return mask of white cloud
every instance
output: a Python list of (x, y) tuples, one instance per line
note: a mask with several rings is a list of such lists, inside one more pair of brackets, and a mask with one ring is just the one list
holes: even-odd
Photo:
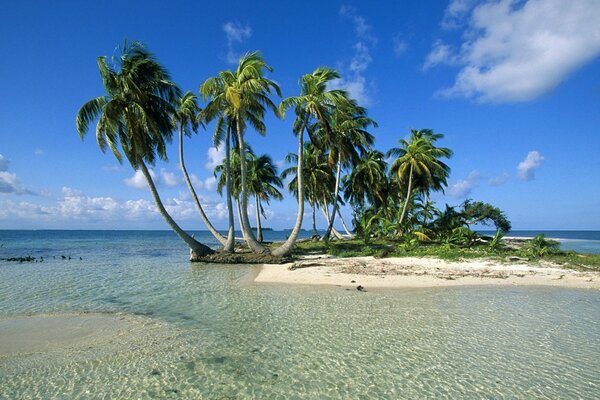
[(18, 178), (16, 174), (8, 171), (10, 162), (7, 158), (0, 154), (0, 194), (27, 195), (36, 195), (35, 193), (25, 188), (21, 183)]
[(227, 44), (228, 51), (226, 57), (226, 61), (231, 64), (237, 64), (239, 61), (240, 55), (235, 51), (234, 46), (235, 43), (242, 43), (249, 38), (252, 34), (252, 30), (249, 26), (245, 26), (239, 23), (228, 22), (223, 25), (223, 30), (226, 36)]
[(428, 67), (444, 61), (456, 58), (462, 66), (453, 86), (439, 93), (448, 96), (461, 96), (489, 102), (511, 102), (532, 100), (550, 91), (564, 80), (570, 73), (598, 56), (600, 51), (600, 3), (596, 0), (530, 0), (526, 2), (519, 0), (501, 0), (497, 1), (487, 1), (471, 10), (471, 1), (453, 1), (446, 13), (456, 20), (468, 15), (468, 27), (463, 34), (464, 40), (459, 54), (445, 55), (443, 47), (434, 48), (438, 53), (432, 52), (425, 63)]
[(539, 168), (542, 164), (545, 158), (537, 151), (530, 151), (524, 160), (518, 164), (517, 168), (518, 174), (519, 179), (527, 181), (534, 179), (535, 175), (535, 170)]
[(167, 170), (162, 169), (160, 173), (160, 182), (166, 185), (167, 186), (178, 186), (181, 182), (181, 181), (174, 173), (166, 171)]
[(453, 197), (462, 198), (467, 197), (478, 183), (481, 178), (481, 174), (476, 170), (472, 170), (465, 179), (459, 180), (453, 184), (449, 186), (448, 190), (448, 194)]
[(43, 150), (38, 148), (34, 150), (34, 155), (39, 156), (43, 155), (44, 153), (44, 151)]
[(206, 191), (213, 191), (216, 189), (217, 185), (217, 181), (215, 177), (213, 176), (206, 178), (203, 183), (203, 185)]
[(444, 15), (443, 19), (441, 24), (443, 28), (448, 29), (452, 29), (460, 27), (464, 23), (464, 19), (477, 3), (477, 0), (452, 0), (446, 9)]
[(353, 24), (357, 42), (353, 46), (354, 53), (352, 57), (345, 67), (346, 71), (345, 76), (338, 80), (332, 81), (331, 88), (347, 90), (352, 98), (356, 99), (361, 105), (367, 106), (371, 104), (371, 97), (370, 92), (373, 86), (367, 80), (364, 74), (373, 60), (371, 54), (371, 48), (377, 44), (377, 39), (372, 33), (372, 28), (367, 22), (365, 18), (359, 15), (354, 7), (350, 6), (342, 6), (339, 12), (341, 16), (350, 20)]
[(398, 56), (402, 55), (406, 50), (408, 47), (408, 43), (404, 40), (403, 40), (399, 34), (395, 34), (392, 39), (393, 43), (393, 50), (395, 55)]
[(489, 180), (489, 184), (493, 186), (499, 186), (507, 182), (509, 178), (509, 174), (505, 172), (505, 173), (502, 174), (492, 178)]
[(425, 62), (423, 66), (423, 70), (426, 70), (436, 65), (442, 64), (451, 65), (455, 65), (459, 62), (457, 57), (454, 52), (451, 46), (444, 43), (440, 41), (436, 41), (433, 46), (432, 50), (430, 52), (427, 56)]
[(190, 174), (189, 177), (190, 177), (190, 181), (195, 189), (202, 189), (203, 185), (203, 181), (198, 178), (195, 174)]
[[(138, 189), (147, 189), (147, 183), (146, 179), (141, 170), (136, 170), (133, 176), (129, 178), (124, 179), (125, 185)], [(152, 179), (155, 180), (156, 176), (152, 169), (148, 171)]]
[(221, 148), (210, 147), (207, 152), (207, 160), (204, 167), (210, 171), (214, 170), (216, 166), (221, 165), (225, 157), (225, 151), (224, 146), (219, 147)]

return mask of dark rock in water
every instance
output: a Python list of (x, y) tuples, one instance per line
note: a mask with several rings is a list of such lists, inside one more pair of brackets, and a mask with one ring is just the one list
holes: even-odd
[(351, 283), (356, 283), (356, 281), (355, 280), (351, 280)]
[(362, 285), (358, 285), (357, 288), (358, 291), (365, 292), (366, 290)]
[(37, 262), (36, 258), (31, 256), (26, 256), (28, 257), (13, 257), (5, 259), (3, 260), (7, 261), (12, 262), (17, 262), (21, 263), (26, 262)]
[(156, 376), (161, 375), (161, 373), (159, 369), (158, 368), (154, 368), (151, 372), (151, 375)]

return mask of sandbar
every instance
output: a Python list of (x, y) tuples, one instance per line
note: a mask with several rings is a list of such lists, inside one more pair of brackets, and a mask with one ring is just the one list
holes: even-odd
[(314, 256), (304, 258), (293, 263), (278, 265), (264, 264), (253, 282), (260, 284), (332, 285), (346, 287), (383, 288), (412, 288), (445, 287), (469, 285), (531, 285), (576, 288), (600, 289), (600, 272), (583, 272), (565, 269), (555, 265), (543, 263), (513, 262), (507, 263), (499, 261), (478, 259), (452, 262), (434, 258), (419, 258), (413, 257), (391, 258), (358, 257), (336, 258), (325, 256)]

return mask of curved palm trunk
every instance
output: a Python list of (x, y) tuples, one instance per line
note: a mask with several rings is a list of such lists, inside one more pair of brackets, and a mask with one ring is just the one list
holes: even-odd
[(261, 243), (263, 242), (262, 225), (261, 226), (260, 209), (261, 207), (259, 197), (255, 195), (256, 205), (256, 212), (257, 228), (256, 226), (257, 232), (257, 241)]
[(404, 219), (407, 209), (412, 189), (412, 187), (413, 165), (411, 164), (409, 175), (409, 179), (408, 186), (407, 194), (405, 202), (398, 224), (400, 227)]
[(166, 210), (161, 200), (154, 183), (146, 166), (142, 160), (139, 160), (140, 168), (146, 179), (154, 200), (159, 211), (167, 223), (172, 229), (190, 248), (190, 258), (192, 261), (197, 257), (214, 253), (213, 250), (197, 241), (180, 228), (178, 224), (171, 217)]
[(350, 231), (348, 228), (342, 215), (340, 209), (338, 209), (338, 215), (344, 229), (348, 237), (353, 238), (354, 236)]
[(236, 119), (236, 132), (238, 139), (238, 145), (240, 154), (241, 198), (241, 228), (248, 246), (254, 253), (265, 253), (269, 251), (257, 241), (251, 228), (248, 216), (248, 198), (246, 176), (247, 171), (246, 170), (245, 149), (243, 136), (240, 130), (241, 126), (239, 119)]
[(214, 237), (224, 246), (226, 245), (227, 239), (217, 231), (211, 223), (204, 211), (189, 177), (184, 161), (183, 148), (183, 126), (181, 124), (179, 134), (179, 149), (180, 167), (184, 176), (186, 183), (202, 219), (205, 225)]
[(316, 226), (316, 207), (314, 203), (311, 204), (312, 208), (312, 224), (313, 236), (318, 236), (318, 232)]
[(308, 117), (305, 117), (298, 135), (298, 154), (297, 177), (298, 206), (296, 222), (294, 227), (290, 235), (284, 244), (272, 251), (272, 255), (277, 256), (285, 256), (289, 254), (294, 246), (301, 228), (303, 219), (304, 209), (304, 198), (303, 175), (303, 132), (307, 123)]
[[(340, 234), (335, 227), (332, 227), (330, 234), (333, 234), (336, 238), (337, 239), (341, 240), (344, 239), (343, 235)], [(326, 221), (327, 223), (330, 219), (330, 216), (329, 211), (326, 206), (322, 209), (322, 211)]]
[(341, 152), (339, 152), (338, 156), (336, 178), (333, 203), (333, 209), (328, 222), (328, 226), (326, 231), (322, 239), (324, 241), (328, 240), (331, 233), (337, 212), (338, 208), (338, 198), (340, 182), (341, 172)]
[(230, 164), (231, 148), (230, 144), (231, 140), (230, 136), (231, 130), (229, 125), (226, 130), (225, 146), (226, 146), (225, 170), (226, 184), (226, 200), (228, 212), (228, 233), (226, 242), (224, 246), (223, 250), (229, 252), (234, 252), (235, 240), (235, 231), (231, 187), (231, 175)]

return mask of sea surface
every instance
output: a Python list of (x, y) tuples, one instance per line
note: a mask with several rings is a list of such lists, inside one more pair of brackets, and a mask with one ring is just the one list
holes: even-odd
[[(545, 231), (525, 230), (515, 230), (506, 234), (506, 236), (515, 237), (532, 238), (540, 234), (544, 234), (546, 238), (558, 241), (562, 250), (569, 251), (574, 251), (582, 253), (587, 253), (600, 254), (600, 231), (572, 231), (550, 230)], [(478, 232), (493, 236), (496, 231), (480, 231)]]
[[(0, 399), (29, 398), (70, 398), (342, 399), (587, 399), (600, 398), (600, 293), (592, 290), (533, 287), (468, 287), (356, 291), (337, 287), (258, 285), (251, 283), (257, 267), (237, 265), (226, 266), (189, 263), (187, 247), (170, 231), (0, 231), (0, 258), (31, 255), (45, 261), (36, 263), (0, 262), (0, 317), (69, 312), (111, 312), (133, 314), (156, 321), (174, 331), (165, 340), (94, 357), (39, 358), (33, 363), (0, 360)], [(281, 239), (286, 234), (268, 231), (268, 239)], [(205, 233), (199, 231), (195, 237), (210, 243)]]

